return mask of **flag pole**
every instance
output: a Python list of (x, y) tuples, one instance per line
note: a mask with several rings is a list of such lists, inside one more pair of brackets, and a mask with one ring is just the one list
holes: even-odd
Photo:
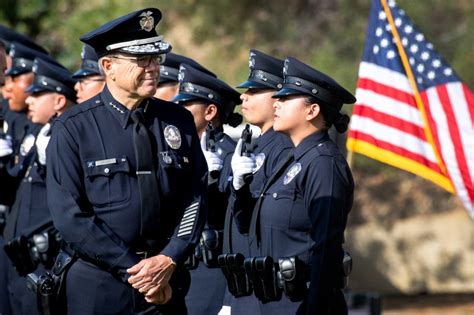
[[(405, 52), (403, 47), (390, 10), (387, 4), (386, 0), (380, 0), (383, 7), (393, 35), (395, 39), (395, 43), (408, 78), (414, 93), (415, 99), (417, 106), (420, 111), (425, 128), (424, 128), (426, 137), (428, 141), (431, 145), (433, 150), (439, 166), (442, 172), (449, 178), (449, 176), (446, 170), (445, 166), (435, 145), (433, 137), (429, 126), (427, 117), (423, 102), (422, 101), (410, 66)], [(451, 190), (454, 191), (454, 188)]]

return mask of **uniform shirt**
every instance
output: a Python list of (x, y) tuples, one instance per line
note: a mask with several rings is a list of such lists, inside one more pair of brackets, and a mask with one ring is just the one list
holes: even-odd
[(291, 141), (286, 135), (276, 132), (272, 128), (256, 139), (253, 152), (256, 157), (256, 162), (257, 166), (250, 184), (243, 187), (238, 191), (233, 190), (229, 203), (228, 215), (231, 215), (231, 221), (230, 231), (224, 231), (227, 238), (230, 232), (231, 242), (230, 246), (233, 253), (241, 253), (249, 257), (249, 251), (247, 239), (248, 228), (250, 224), (250, 219), (255, 203), (261, 192), (267, 180), (272, 174), (281, 159), (285, 158), (290, 150), (293, 146)]
[(231, 166), (231, 160), (235, 149), (236, 143), (231, 137), (224, 133), (222, 127), (217, 127), (215, 130), (216, 146), (219, 153), (220, 151), (223, 162), (223, 166), (219, 173), (219, 176), (216, 182), (209, 185), (208, 190), (209, 214), (207, 223), (209, 228), (217, 230), (222, 230), (223, 228), (226, 211), (231, 190), (232, 171)]
[[(348, 214), (352, 206), (354, 185), (352, 175), (345, 159), (336, 146), (329, 138), (327, 132), (315, 132), (303, 140), (294, 150), (294, 161), (286, 167), (268, 182), (256, 207), (252, 220), (258, 220), (251, 223), (257, 226), (258, 250), (253, 256), (272, 256), (276, 262), (278, 258), (296, 256), (305, 263), (311, 266), (311, 272), (310, 297), (320, 296), (322, 291), (333, 289), (340, 271), (343, 254), (344, 231)], [(309, 302), (317, 305), (317, 297)], [(251, 243), (256, 242), (255, 238), (251, 238)]]
[[(106, 86), (100, 94), (61, 115), (55, 123), (47, 150), (47, 173), (48, 202), (55, 226), (69, 245), (82, 257), (112, 272), (118, 272), (124, 282), (128, 277), (124, 270), (137, 263), (140, 258), (134, 253), (150, 241), (140, 237), (140, 202), (138, 182), (135, 174), (136, 164), (132, 135), (133, 123), (128, 109), (113, 98)], [(170, 102), (150, 98), (143, 101), (145, 121), (155, 153), (154, 159), (160, 198), (160, 222), (149, 222), (157, 227), (154, 239), (154, 249), (180, 263), (186, 258), (198, 240), (207, 214), (207, 202), (205, 191), (207, 180), (207, 169), (191, 113), (182, 107)], [(184, 212), (188, 226), (191, 221), (191, 229), (180, 229)]]

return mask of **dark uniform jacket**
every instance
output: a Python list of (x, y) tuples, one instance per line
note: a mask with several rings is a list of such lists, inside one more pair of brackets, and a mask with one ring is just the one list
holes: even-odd
[[(151, 139), (156, 151), (155, 156), (160, 203), (160, 222), (148, 222), (157, 228), (154, 240), (144, 240), (140, 235), (140, 203), (138, 182), (135, 174), (136, 164), (132, 136), (132, 123), (129, 110), (113, 98), (107, 87), (100, 94), (61, 115), (55, 123), (47, 152), (47, 173), (48, 202), (55, 226), (73, 249), (84, 259), (113, 272), (118, 272), (124, 282), (128, 277), (124, 270), (137, 263), (139, 259), (135, 252), (151, 241), (153, 248), (181, 263), (192, 250), (200, 236), (206, 216), (207, 204), (205, 192), (207, 184), (207, 168), (191, 114), (185, 109), (173, 103), (151, 98), (143, 100), (145, 123), (152, 135)], [(186, 228), (180, 224), (184, 214), (186, 218)], [(164, 129), (175, 131), (165, 137)]]
[(327, 132), (317, 132), (304, 139), (294, 150), (294, 161), (286, 167), (268, 182), (254, 211), (250, 231), (250, 243), (258, 243), (258, 252), (252, 252), (253, 256), (272, 256), (276, 262), (279, 258), (296, 256), (310, 268), (310, 282), (308, 304), (308, 314), (317, 314), (318, 305), (325, 302), (328, 292), (336, 288), (340, 274), (343, 252), (344, 232), (348, 214), (352, 206), (354, 185), (352, 175), (345, 159), (336, 146), (329, 138)]

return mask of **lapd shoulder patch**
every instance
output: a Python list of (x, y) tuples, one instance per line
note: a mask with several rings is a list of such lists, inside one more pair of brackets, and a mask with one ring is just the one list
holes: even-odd
[(299, 163), (295, 163), (295, 164), (291, 166), (291, 167), (286, 174), (284, 178), (284, 185), (286, 185), (291, 182), (294, 178), (301, 170), (301, 164)]
[(262, 153), (257, 154), (255, 158), (256, 160), (256, 167), (253, 173), (256, 173), (263, 165), (265, 161), (265, 155), (262, 151)]
[(32, 134), (28, 134), (23, 140), (20, 147), (20, 153), (22, 156), (26, 156), (33, 146), (35, 142), (36, 137)]
[(172, 149), (179, 149), (181, 145), (181, 137), (179, 129), (176, 126), (172, 125), (168, 125), (164, 130), (164, 136), (167, 143)]

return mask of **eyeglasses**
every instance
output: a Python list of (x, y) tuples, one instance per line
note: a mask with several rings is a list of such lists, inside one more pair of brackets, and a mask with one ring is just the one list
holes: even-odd
[(155, 65), (159, 65), (164, 62), (166, 58), (166, 54), (161, 54), (159, 55), (148, 55), (136, 57), (129, 57), (113, 56), (109, 56), (112, 58), (131, 61), (135, 63), (140, 67), (144, 68), (149, 66), (152, 61)]

